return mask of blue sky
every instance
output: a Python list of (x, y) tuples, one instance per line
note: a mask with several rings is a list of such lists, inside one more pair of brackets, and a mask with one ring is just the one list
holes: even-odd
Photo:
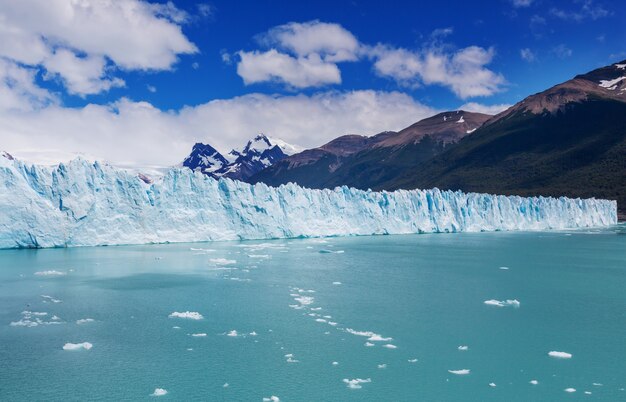
[[(626, 59), (626, 7), (619, 1), (587, 0), (495, 0), (487, 2), (447, 1), (427, 2), (333, 1), (306, 2), (282, 1), (176, 1), (168, 3), (126, 0), (113, 4), (95, 0), (81, 9), (65, 0), (25, 0), (19, 4), (0, 5), (0, 14), (14, 26), (11, 34), (0, 32), (0, 83), (0, 94), (9, 99), (1, 106), (9, 121), (0, 124), (0, 147), (34, 161), (48, 162), (77, 153), (122, 164), (172, 164), (181, 159), (195, 140), (209, 142), (226, 152), (260, 131), (306, 147), (315, 146), (348, 132), (370, 135), (386, 129), (397, 130), (437, 111), (464, 108), (495, 112), (528, 96), (591, 69)], [(12, 48), (9, 43), (26, 45)]]

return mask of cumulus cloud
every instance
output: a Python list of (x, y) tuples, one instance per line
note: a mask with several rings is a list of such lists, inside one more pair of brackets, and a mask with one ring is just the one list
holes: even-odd
[(336, 64), (325, 62), (319, 55), (315, 53), (302, 57), (295, 57), (279, 52), (275, 49), (264, 52), (253, 51), (249, 52), (242, 51), (238, 52), (240, 60), (237, 66), (237, 72), (246, 85), (262, 82), (274, 81), (281, 82), (297, 88), (315, 87), (330, 84), (341, 84), (341, 77), (339, 69)]
[[(257, 37), (257, 41), (263, 49), (249, 51), (241, 50), (236, 53), (239, 57), (237, 72), (246, 85), (267, 82), (278, 82), (293, 88), (317, 87), (341, 83), (341, 74), (338, 63), (361, 60), (367, 58), (374, 61), (374, 69), (378, 75), (394, 79), (400, 84), (410, 87), (425, 85), (442, 85), (449, 88), (462, 99), (479, 96), (488, 96), (502, 90), (505, 83), (504, 77), (486, 67), (494, 59), (495, 49), (472, 46), (453, 51), (449, 45), (442, 43), (442, 39), (453, 33), (453, 27), (440, 28), (433, 31), (426, 47), (420, 50), (411, 50), (384, 44), (372, 46), (359, 42), (355, 36), (339, 24), (321, 22), (316, 20), (303, 23), (291, 23), (275, 27)], [(232, 58), (223, 56), (224, 63), (230, 64)]]
[[(398, 130), (437, 112), (403, 93), (364, 90), (347, 92), (328, 91), (310, 95), (267, 95), (255, 93), (229, 99), (220, 99), (174, 111), (163, 111), (146, 102), (134, 101), (125, 98), (107, 105), (90, 104), (79, 108), (69, 108), (54, 104), (40, 109), (6, 110), (0, 108), (0, 135), (3, 149), (20, 158), (41, 163), (52, 163), (67, 159), (75, 152), (121, 165), (172, 165), (180, 162), (189, 152), (195, 142), (204, 141), (225, 152), (244, 143), (257, 133), (261, 132), (306, 147), (318, 146), (340, 135), (351, 133), (370, 135), (387, 130)], [(46, 150), (44, 155), (37, 150)], [(6, 100), (0, 96), (0, 103)]]
[[(257, 42), (267, 50), (240, 51), (236, 53), (239, 57), (237, 65), (237, 72), (246, 85), (264, 82), (279, 82), (294, 88), (316, 87), (341, 83), (341, 74), (337, 63), (357, 60), (360, 44), (354, 35), (338, 24), (315, 21), (300, 23), (293, 22), (275, 27), (266, 32), (257, 36)], [(231, 62), (230, 57), (223, 54), (222, 58), (227, 65)]]
[(446, 86), (462, 99), (481, 96), (488, 96), (502, 90), (506, 82), (503, 76), (490, 70), (485, 66), (491, 63), (495, 55), (495, 51), (492, 47), (487, 49), (476, 46), (471, 46), (451, 52), (442, 47), (434, 47), (416, 51), (383, 45), (379, 45), (370, 49), (368, 53), (374, 58), (374, 69), (379, 75), (394, 79), (401, 84), (409, 86), (430, 85), (434, 84)]
[(360, 45), (355, 36), (339, 24), (316, 21), (297, 23), (293, 22), (272, 28), (268, 32), (257, 37), (260, 43), (281, 48), (292, 52), (301, 58), (313, 54), (317, 54), (326, 61), (331, 62), (353, 61), (357, 59)]
[(108, 1), (104, 0), (91, 1), (51, 0), (43, 2), (35, 0), (23, 0), (14, 2), (0, 1), (0, 56), (20, 67), (24, 65), (41, 70), (51, 76), (59, 75), (70, 93), (85, 95), (104, 91), (114, 86), (123, 86), (123, 80), (109, 77), (108, 66), (129, 70), (170, 70), (180, 54), (197, 53), (197, 48), (183, 35), (180, 25), (187, 20), (187, 14), (174, 6), (171, 2), (158, 4), (137, 0)]

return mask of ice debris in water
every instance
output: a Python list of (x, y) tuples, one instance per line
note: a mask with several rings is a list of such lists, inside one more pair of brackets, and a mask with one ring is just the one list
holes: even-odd
[(500, 307), (508, 307), (506, 306), (520, 307), (520, 303), (519, 301), (515, 299), (511, 299), (503, 301), (496, 300), (494, 299), (490, 299), (492, 300), (488, 300), (484, 301), (484, 304)]
[(385, 192), (364, 191), (343, 186), (332, 189), (306, 189), (293, 184), (271, 187), (261, 183), (253, 185), (228, 179), (217, 180), (185, 168), (173, 168), (152, 183), (146, 183), (129, 171), (99, 162), (90, 162), (80, 158), (51, 167), (28, 164), (0, 156), (0, 194), (10, 195), (0, 198), (0, 248), (52, 247), (248, 239), (446, 232), (472, 232), (506, 230), (542, 230), (608, 226), (617, 223), (617, 203), (609, 200), (538, 197), (501, 196), (434, 189)]
[(69, 351), (82, 350), (80, 349), (89, 350), (94, 346), (91, 343), (87, 342), (84, 342), (80, 343), (67, 343), (63, 346), (63, 350)]
[(197, 312), (186, 311), (184, 312), (174, 312), (169, 315), (169, 318), (181, 318), (186, 319), (199, 320), (203, 319), (203, 315)]
[(343, 382), (346, 383), (348, 388), (353, 389), (361, 389), (363, 384), (372, 382), (370, 378), (364, 379), (359, 378), (353, 379), (348, 379), (347, 378), (343, 379)]
[(566, 352), (558, 351), (551, 351), (547, 354), (551, 357), (563, 359), (568, 359), (572, 358), (572, 354)]

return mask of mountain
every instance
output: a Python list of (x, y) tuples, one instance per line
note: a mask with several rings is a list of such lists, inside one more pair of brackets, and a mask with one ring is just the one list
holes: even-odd
[(253, 183), (262, 182), (274, 186), (291, 182), (310, 188), (330, 188), (342, 185), (365, 189), (370, 188), (384, 188), (387, 182), (438, 154), (448, 147), (474, 131), (492, 116), (483, 114), (463, 111), (453, 111), (441, 113), (418, 122), (398, 132), (386, 131), (371, 137), (356, 135), (344, 135), (318, 148), (307, 150), (284, 159), (261, 171), (248, 180)]
[(597, 197), (617, 200), (619, 210), (623, 217), (626, 210), (626, 61), (597, 69), (527, 98), (491, 119), (475, 132), (426, 162), (412, 172), (405, 172), (386, 184), (385, 189), (438, 187), (444, 189), (452, 189), (503, 194), (568, 196), (573, 197)]
[(190, 154), (181, 165), (195, 171), (199, 171), (214, 178), (225, 177), (244, 181), (256, 173), (287, 157), (291, 153), (299, 149), (281, 140), (275, 140), (261, 134), (249, 141), (241, 151), (233, 149), (225, 157), (209, 144), (198, 143), (194, 145)]

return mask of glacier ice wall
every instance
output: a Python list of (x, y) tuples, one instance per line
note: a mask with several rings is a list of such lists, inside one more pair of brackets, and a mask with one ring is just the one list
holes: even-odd
[(93, 163), (80, 159), (53, 167), (30, 165), (0, 156), (0, 248), (33, 247), (50, 247), (244, 239), (255, 239), (320, 236), (511, 230), (539, 230), (605, 226), (617, 223), (617, 207), (614, 201), (587, 199), (503, 196), (445, 191), (436, 189), (387, 192), (364, 191), (343, 187), (332, 190), (310, 190), (291, 184), (273, 188), (262, 184), (252, 185), (227, 179), (219, 181), (185, 169), (172, 169), (152, 184), (146, 183), (130, 172), (97, 162)]

